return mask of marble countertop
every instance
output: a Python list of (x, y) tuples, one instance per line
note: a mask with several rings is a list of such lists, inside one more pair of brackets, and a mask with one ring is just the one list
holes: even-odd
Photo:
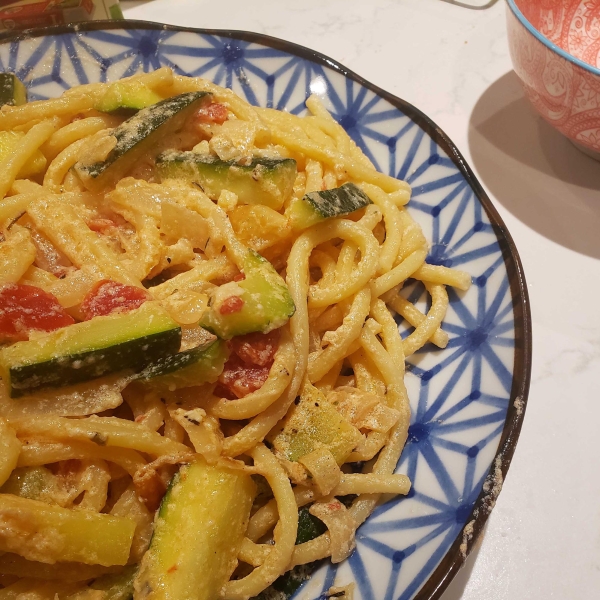
[[(523, 430), (502, 493), (475, 550), (443, 596), (443, 600), (531, 600), (592, 598), (600, 588), (600, 455), (598, 374), (600, 363), (600, 164), (579, 152), (532, 111), (511, 68), (505, 29), (505, 4), (501, 0), (485, 10), (469, 10), (447, 0), (253, 0), (152, 0), (144, 2), (123, 1), (125, 17), (186, 26), (255, 31), (301, 44), (332, 57), (371, 82), (412, 103), (434, 120), (451, 138), (468, 161), (510, 230), (522, 259), (528, 283), (533, 318), (534, 346), (532, 382)], [(474, 5), (486, 5), (485, 0), (463, 0)]]

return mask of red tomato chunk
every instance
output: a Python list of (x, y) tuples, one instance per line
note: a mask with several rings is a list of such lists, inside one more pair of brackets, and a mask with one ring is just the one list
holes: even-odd
[(256, 332), (241, 336), (234, 337), (231, 341), (231, 348), (234, 353), (246, 363), (252, 365), (265, 366), (269, 366), (273, 363), (274, 357), (279, 345), (280, 336), (280, 332), (278, 329), (266, 334)]
[(213, 123), (222, 124), (228, 119), (228, 115), (226, 105), (219, 103), (212, 103), (199, 109), (193, 118), (198, 123)]
[(219, 383), (215, 390), (216, 395), (232, 400), (244, 397), (262, 387), (267, 379), (279, 345), (280, 331), (275, 330), (267, 334), (253, 333), (242, 336), (234, 337), (230, 342), (232, 354), (219, 378)]
[(145, 302), (150, 299), (150, 295), (144, 290), (138, 287), (121, 284), (110, 280), (102, 280), (94, 285), (81, 304), (81, 309), (86, 321), (96, 316), (103, 316), (118, 312), (127, 312), (138, 308)]
[(244, 305), (244, 302), (242, 298), (238, 296), (232, 296), (225, 299), (219, 308), (219, 313), (223, 315), (233, 314), (241, 311)]
[(49, 332), (74, 323), (74, 319), (69, 315), (54, 296), (35, 286), (16, 284), (8, 284), (0, 287), (0, 339), (7, 339), (11, 341), (28, 340), (30, 331), (44, 331)]
[(242, 398), (262, 387), (268, 377), (270, 366), (265, 366), (249, 365), (241, 360), (238, 356), (234, 354), (230, 358), (225, 365), (224, 369), (219, 378), (220, 385), (215, 389), (215, 394), (231, 400), (238, 398)]

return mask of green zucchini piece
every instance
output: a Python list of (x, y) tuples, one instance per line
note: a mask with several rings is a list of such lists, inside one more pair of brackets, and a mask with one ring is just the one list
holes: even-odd
[(0, 350), (0, 374), (8, 387), (12, 398), (24, 395), (44, 387), (60, 387), (96, 378), (106, 374), (126, 369), (140, 370), (150, 363), (178, 351), (181, 341), (181, 328), (159, 304), (152, 302), (147, 302), (132, 312), (96, 317), (87, 321), (64, 327), (34, 340), (18, 342)]
[(135, 112), (148, 107), (164, 99), (140, 81), (133, 80), (131, 81), (118, 81), (110, 85), (106, 92), (98, 102), (95, 107), (98, 111), (109, 113)]
[(270, 586), (263, 591), (257, 596), (249, 600), (287, 600), (292, 597), (302, 584), (309, 579), (313, 573), (320, 565), (324, 561), (314, 561), (314, 562), (296, 566), (282, 575)]
[(0, 73), (0, 106), (6, 105), (15, 106), (21, 105), (27, 103), (27, 90), (23, 83), (12, 73)]
[(309, 383), (305, 383), (298, 402), (293, 405), (279, 425), (269, 433), (267, 440), (272, 443), (276, 455), (291, 461), (297, 461), (304, 456), (320, 448), (326, 448), (332, 453), (338, 464), (342, 465), (351, 452), (362, 439), (360, 431), (340, 414), (320, 390)]
[(135, 577), (138, 571), (138, 565), (127, 565), (120, 573), (109, 574), (103, 575), (95, 580), (90, 585), (90, 589), (99, 590), (105, 592), (102, 600), (130, 600), (133, 598), (134, 582)]
[(205, 92), (189, 92), (166, 99), (141, 110), (111, 131), (94, 138), (94, 143), (89, 146), (85, 156), (73, 168), (86, 188), (92, 191), (100, 191), (113, 185), (129, 171), (142, 156), (153, 158), (158, 152), (158, 142), (166, 136), (178, 132), (183, 128), (188, 117), (212, 98), (212, 94)]
[(146, 367), (140, 374), (140, 380), (151, 380), (153, 387), (162, 387), (170, 390), (201, 385), (205, 383), (215, 383), (222, 372), (229, 355), (227, 344), (222, 340), (217, 339), (207, 345), (203, 345), (162, 358)]
[[(310, 578), (312, 574), (318, 567), (322, 561), (316, 561), (314, 562), (296, 566), (282, 575), (272, 583), (273, 584), (251, 600), (288, 600), (298, 589), (302, 584)], [(325, 524), (319, 519), (310, 514), (308, 505), (299, 509), (299, 514), (298, 529), (296, 541), (296, 545), (310, 541), (318, 537), (327, 531)]]
[(155, 521), (154, 534), (149, 548), (144, 555), (134, 584), (136, 600), (213, 600), (219, 597), (219, 591), (228, 580), (237, 564), (237, 557), (243, 540), (256, 490), (255, 484), (249, 474), (219, 466), (208, 465), (202, 458), (189, 465), (183, 466), (174, 478), (162, 502)]
[(296, 199), (289, 207), (288, 214), (292, 227), (296, 229), (304, 229), (326, 219), (348, 214), (365, 207), (372, 203), (367, 195), (353, 183), (346, 183), (339, 187), (328, 190), (312, 192), (300, 199)]
[(290, 158), (278, 159), (251, 157), (229, 161), (224, 161), (214, 156), (190, 152), (167, 151), (157, 157), (156, 164), (158, 172), (162, 179), (175, 178), (197, 183), (211, 199), (216, 200), (224, 189), (233, 192), (238, 196), (239, 202), (245, 204), (261, 204), (278, 211), (291, 195), (297, 172), (296, 161)]
[(6, 493), (30, 499), (46, 501), (48, 495), (52, 496), (52, 492), (56, 492), (56, 480), (54, 476), (46, 467), (40, 466), (34, 467), (21, 467), (14, 469), (9, 478), (0, 489), (0, 493)]
[[(288, 600), (298, 589), (304, 582), (308, 580), (321, 563), (323, 561), (316, 561), (311, 563), (296, 566), (282, 575), (274, 581), (272, 585), (267, 588), (252, 600)], [(328, 530), (324, 523), (309, 513), (309, 509), (306, 505), (299, 510), (299, 515), (298, 530), (296, 542), (297, 545), (310, 541)]]
[(318, 537), (327, 531), (326, 525), (319, 519), (310, 513), (308, 506), (304, 506), (299, 511), (298, 530), (297, 532), (296, 545), (308, 542)]
[[(209, 299), (210, 309), (203, 319), (201, 325), (223, 339), (254, 332), (267, 333), (284, 325), (295, 312), (295, 306), (285, 282), (269, 262), (253, 250), (249, 250), (243, 264), (243, 273), (246, 279), (236, 282), (229, 282), (215, 289)], [(236, 296), (243, 301), (243, 305), (239, 311), (228, 314), (222, 314), (229, 299)]]

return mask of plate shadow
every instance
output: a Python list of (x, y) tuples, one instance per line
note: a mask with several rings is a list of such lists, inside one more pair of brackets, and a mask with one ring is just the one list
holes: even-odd
[(537, 114), (526, 99), (517, 76), (511, 71), (493, 83), (483, 94), (474, 108), (469, 121), (469, 145), (473, 164), (479, 178), (499, 203), (530, 228), (547, 238), (569, 249), (596, 258), (600, 258), (600, 163), (585, 155)]

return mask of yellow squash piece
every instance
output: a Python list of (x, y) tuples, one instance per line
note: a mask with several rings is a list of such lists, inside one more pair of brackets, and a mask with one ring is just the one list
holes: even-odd
[(279, 430), (269, 438), (277, 454), (291, 461), (296, 461), (302, 457), (320, 448), (327, 448), (332, 454), (340, 466), (362, 439), (360, 431), (344, 418), (339, 413), (318, 389), (306, 382), (297, 404), (289, 411)]
[(144, 556), (134, 586), (136, 600), (214, 600), (219, 597), (219, 591), (229, 579), (237, 564), (237, 558), (244, 536), (256, 490), (250, 475), (218, 466), (210, 466), (201, 458), (188, 466), (183, 466), (175, 477), (157, 515), (151, 546)]
[(127, 564), (135, 528), (135, 522), (129, 519), (85, 510), (75, 510), (49, 505), (43, 502), (6, 494), (0, 494), (0, 552), (13, 552), (29, 560), (51, 563), (59, 561), (70, 561), (107, 566)]

